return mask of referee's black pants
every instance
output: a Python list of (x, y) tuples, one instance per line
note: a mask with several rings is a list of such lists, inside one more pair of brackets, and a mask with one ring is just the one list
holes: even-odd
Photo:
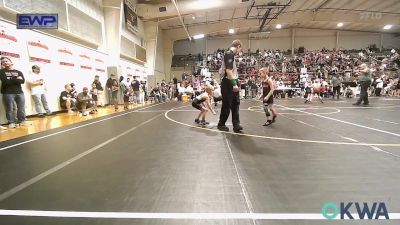
[(368, 95), (368, 93), (367, 92), (369, 87), (371, 83), (367, 81), (364, 81), (360, 82), (361, 89), (360, 92), (360, 96), (356, 103), (360, 105), (363, 100), (364, 104), (369, 104)]
[(222, 105), (218, 126), (224, 126), (229, 116), (231, 110), (232, 112), (232, 123), (234, 127), (240, 125), (239, 112), (240, 99), (239, 92), (233, 92), (233, 87), (230, 80), (226, 78), (223, 78), (221, 83)]

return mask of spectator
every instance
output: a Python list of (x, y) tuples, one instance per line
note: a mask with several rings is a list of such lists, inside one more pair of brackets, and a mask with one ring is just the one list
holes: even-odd
[(132, 80), (132, 84), (131, 84), (135, 98), (136, 104), (139, 104), (140, 102), (140, 83), (137, 76), (135, 76), (133, 82)]
[(161, 102), (161, 94), (159, 89), (160, 88), (156, 86), (153, 90), (152, 88), (151, 95), (153, 97), (154, 97), (156, 102)]
[(69, 84), (71, 85), (71, 89), (70, 93), (76, 100), (78, 93), (77, 91), (74, 83)]
[(111, 74), (106, 83), (106, 87), (108, 91), (109, 106), (110, 104), (110, 107), (113, 103), (112, 92), (113, 94), (112, 87), (115, 79), (115, 75), (113, 74)]
[(397, 85), (396, 86), (395, 90), (396, 89), (394, 96), (398, 97), (399, 95), (400, 97), (400, 78), (396, 78), (395, 82), (393, 82)]
[[(131, 81), (129, 77), (127, 78), (125, 83), (126, 87), (129, 87), (131, 86)], [(131, 88), (127, 88), (129, 89)]]
[(193, 99), (192, 98), (194, 94), (194, 91), (191, 85), (189, 83), (186, 87), (186, 89), (185, 93), (188, 95), (189, 99)]
[(76, 98), (71, 94), (72, 88), (70, 84), (66, 84), (65, 87), (65, 89), (62, 93), (61, 91), (60, 100), (60, 106), (62, 109), (66, 109), (68, 110), (68, 114), (73, 114), (72, 108), (76, 107)]
[(148, 92), (147, 85), (146, 81), (144, 81), (141, 88), (142, 88), (142, 89), (144, 93), (144, 101), (148, 101), (148, 95), (147, 90)]
[(246, 78), (247, 85), (246, 86), (246, 97), (249, 98), (253, 98), (252, 95), (253, 97), (252, 91), (253, 81), (251, 77), (250, 78)]
[(381, 93), (383, 86), (383, 81), (379, 76), (376, 81), (375, 80), (376, 84), (375, 95), (379, 97)]
[(111, 101), (114, 105), (115, 111), (118, 111), (118, 96), (119, 86), (117, 80), (114, 79), (111, 87), (111, 91), (112, 91), (111, 95), (112, 97), (112, 101)]
[(171, 81), (167, 86), (167, 94), (168, 94), (167, 98), (170, 100), (172, 100), (174, 97), (174, 92), (173, 94), (174, 90), (173, 84)]
[(167, 98), (167, 88), (166, 86), (162, 84), (160, 88), (159, 87), (160, 92), (160, 96), (161, 102), (166, 102)]
[(93, 83), (96, 85), (98, 100), (98, 104), (99, 104), (103, 107), (104, 107), (104, 103), (103, 94), (104, 89), (103, 88), (100, 81), (100, 77), (97, 75), (96, 74), (95, 79)]
[(140, 98), (139, 102), (142, 104), (146, 103), (145, 102), (145, 95), (146, 97), (145, 86), (144, 88), (145, 84), (146, 83), (141, 83), (140, 86)]
[(345, 92), (345, 97), (348, 98), (352, 98), (354, 94), (353, 93), (353, 92), (350, 87), (351, 86), (347, 85), (344, 92)]
[(124, 77), (122, 76), (120, 76), (119, 83), (119, 102), (120, 100), (123, 104), (124, 102), (124, 94), (126, 90), (129, 90), (129, 86), (125, 84), (127, 83), (124, 82)]
[[(21, 71), (13, 69), (13, 64), (11, 60), (7, 57), (1, 57), (1, 64), (3, 68), (0, 71), (0, 79), (2, 83), (1, 86), (1, 92), (3, 95), (3, 99), (5, 104), (6, 112), (6, 116), (9, 124), (9, 128), (16, 128), (16, 123), (22, 126), (30, 125), (26, 122), (25, 115), (25, 99), (24, 94), (22, 90), (21, 84), (25, 84), (25, 79), (23, 74)], [(17, 122), (15, 118), (13, 111), (14, 106), (14, 102), (16, 103), (17, 111)]]
[(91, 111), (88, 113), (93, 114), (95, 113), (93, 109), (92, 110), (93, 104), (91, 103), (92, 99), (90, 95), (89, 96), (89, 91), (87, 87), (84, 87), (82, 92), (77, 95), (77, 108), (82, 112), (82, 116), (86, 116), (89, 114), (86, 112)]
[(47, 100), (45, 94), (47, 90), (43, 77), (40, 73), (40, 67), (36, 65), (32, 66), (32, 73), (28, 77), (28, 81), (30, 85), (31, 90), (31, 94), (35, 104), (35, 109), (38, 114), (39, 117), (45, 117), (45, 116), (42, 109), (42, 105), (46, 112), (46, 115), (52, 115), (52, 113), (48, 106)]
[(127, 110), (128, 108), (131, 95), (131, 92), (127, 89), (125, 89), (123, 94), (124, 94), (123, 98), (124, 102), (124, 109)]
[(258, 88), (259, 88), (257, 84), (256, 80), (253, 76), (252, 80), (251, 93), (251, 97), (254, 98), (257, 96)]
[(213, 100), (215, 104), (216, 107), (218, 105), (216, 104), (220, 101), (222, 101), (222, 97), (220, 85), (216, 82), (214, 82), (214, 87), (213, 94), (212, 98), (213, 96)]
[(92, 83), (92, 87), (90, 91), (91, 96), (93, 103), (93, 110), (94, 112), (98, 112), (97, 108), (98, 104), (98, 92), (97, 87), (95, 83)]
[(337, 100), (339, 100), (340, 92), (340, 88), (341, 82), (338, 78), (336, 74), (332, 77), (332, 79), (333, 93), (332, 97), (334, 100), (335, 95), (337, 96)]

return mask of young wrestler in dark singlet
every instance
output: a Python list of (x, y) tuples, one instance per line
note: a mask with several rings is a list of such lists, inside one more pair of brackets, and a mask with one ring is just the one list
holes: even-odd
[[(264, 110), (266, 114), (267, 118), (267, 122), (263, 126), (268, 126), (273, 123), (274, 123), (277, 116), (277, 112), (274, 106), (273, 105), (273, 93), (275, 89), (275, 87), (274, 83), (272, 79), (269, 75), (269, 69), (268, 67), (264, 67), (259, 70), (259, 74), (261, 79), (263, 92), (262, 90), (262, 93), (261, 98), (263, 101)], [(272, 116), (271, 118), (271, 113), (269, 112), (272, 112)]]
[[(210, 124), (204, 120), (209, 109), (215, 116), (216, 114), (216, 113), (212, 107), (210, 101), (213, 95), (213, 88), (211, 85), (207, 85), (205, 88), (205, 92), (200, 95), (196, 97), (192, 103), (192, 106), (197, 109), (201, 111), (200, 112), (195, 120), (195, 124), (196, 123), (203, 126)], [(201, 117), (201, 121), (200, 119)]]

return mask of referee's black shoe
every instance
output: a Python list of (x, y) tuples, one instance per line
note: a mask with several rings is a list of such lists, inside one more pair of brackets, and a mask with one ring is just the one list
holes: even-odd
[(234, 127), (233, 125), (233, 130), (236, 132), (243, 130), (243, 127), (239, 125), (235, 125)]
[(227, 126), (223, 125), (218, 125), (217, 128), (218, 130), (228, 132), (229, 130), (229, 128)]

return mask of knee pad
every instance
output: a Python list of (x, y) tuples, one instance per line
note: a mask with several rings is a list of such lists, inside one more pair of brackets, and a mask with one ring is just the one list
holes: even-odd
[(270, 115), (269, 108), (269, 104), (267, 103), (263, 103), (263, 105), (264, 111), (267, 117), (271, 116)]

